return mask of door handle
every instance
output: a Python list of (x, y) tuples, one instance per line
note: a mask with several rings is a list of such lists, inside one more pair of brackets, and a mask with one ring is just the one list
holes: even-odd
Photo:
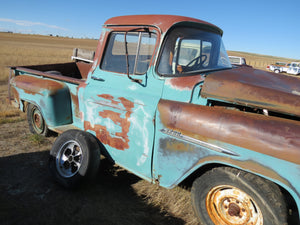
[(98, 81), (104, 82), (105, 80), (102, 78), (97, 78), (99, 77), (92, 76), (91, 78)]

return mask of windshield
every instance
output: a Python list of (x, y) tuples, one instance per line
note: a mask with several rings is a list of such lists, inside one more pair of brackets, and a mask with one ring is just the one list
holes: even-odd
[(231, 64), (229, 60), (220, 35), (215, 33), (191, 27), (177, 27), (170, 31), (164, 43), (158, 66), (158, 73), (165, 76), (179, 76), (215, 70), (231, 68)]

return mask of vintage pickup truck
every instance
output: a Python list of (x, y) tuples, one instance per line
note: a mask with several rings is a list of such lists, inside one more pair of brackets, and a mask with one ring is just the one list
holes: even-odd
[(215, 25), (193, 18), (165, 15), (117, 16), (107, 20), (103, 28), (92, 64), (80, 61), (61, 64), (11, 67), (9, 97), (14, 104), (27, 114), (30, 131), (47, 136), (50, 131), (60, 133), (50, 152), (49, 167), (56, 180), (65, 187), (73, 187), (94, 176), (98, 169), (101, 154), (140, 177), (167, 188), (172, 188), (186, 180), (193, 181), (191, 191), (193, 208), (200, 224), (256, 224), (299, 224), (300, 192), (300, 79), (254, 69), (249, 67), (232, 67), (222, 42), (222, 30)]

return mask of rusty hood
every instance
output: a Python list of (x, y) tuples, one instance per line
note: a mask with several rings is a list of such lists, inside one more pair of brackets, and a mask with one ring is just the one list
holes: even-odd
[(246, 67), (241, 67), (223, 71), (221, 71), (207, 75), (201, 91), (201, 96), (210, 99), (217, 99), (236, 104), (266, 109), (270, 111), (282, 113), (291, 115), (300, 116), (300, 79), (296, 77), (268, 72)]

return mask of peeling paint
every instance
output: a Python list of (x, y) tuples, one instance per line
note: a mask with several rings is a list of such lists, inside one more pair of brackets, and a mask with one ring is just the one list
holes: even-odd
[(43, 79), (38, 77), (26, 75), (19, 75), (21, 76), (14, 77), (11, 81), (12, 86), (14, 86), (24, 90), (25, 93), (34, 95), (36, 94), (40, 94), (44, 91), (45, 91), (50, 94), (54, 95), (57, 91), (62, 89), (65, 86), (60, 82), (59, 82), (47, 79)]
[(181, 132), (183, 134), (188, 133), (190, 136), (192, 133), (194, 138), (205, 137), (209, 139), (217, 140), (221, 141), (248, 149), (295, 163), (300, 164), (300, 141), (299, 137), (300, 129), (300, 122), (273, 117), (268, 117), (261, 115), (242, 112), (238, 111), (212, 107), (195, 105), (165, 100), (160, 100), (158, 107), (162, 123), (168, 128)]
[(205, 21), (189, 17), (178, 16), (166, 15), (138, 15), (134, 16), (123, 16), (115, 17), (111, 18), (105, 22), (105, 25), (109, 27), (109, 26), (116, 25), (120, 26), (133, 25), (133, 24), (137, 26), (150, 25), (157, 27), (159, 27), (162, 32), (163, 33), (167, 31), (170, 27), (177, 23), (184, 22), (182, 21), (189, 22), (194, 22), (208, 26), (209, 26), (217, 32), (221, 34), (224, 32), (221, 29), (214, 25)]
[(300, 116), (300, 99), (298, 93), (300, 93), (300, 80), (296, 77), (289, 76), (267, 72), (250, 68), (245, 67), (241, 68), (218, 72), (208, 75), (205, 80), (201, 93), (201, 97), (208, 98), (218, 99), (233, 103), (237, 103), (248, 106), (258, 107), (276, 112), (286, 113), (288, 114)]
[[(116, 112), (109, 110), (105, 110), (98, 112), (99, 116), (103, 119), (107, 119), (106, 124), (107, 126), (97, 124), (96, 122), (88, 121), (84, 121), (84, 126), (85, 130), (90, 130), (95, 132), (97, 137), (103, 144), (108, 145), (116, 149), (120, 150), (124, 150), (129, 148), (129, 139), (128, 134), (130, 126), (130, 122), (129, 118), (132, 113), (132, 110), (134, 106), (134, 103), (122, 97), (116, 99), (112, 96), (107, 94), (100, 95), (98, 96), (109, 101), (108, 103), (122, 108), (126, 113)], [(118, 127), (120, 131), (118, 133), (115, 128), (112, 124)], [(95, 115), (91, 115), (92, 117)]]
[(192, 90), (196, 84), (202, 81), (204, 81), (205, 77), (204, 79), (203, 75), (196, 75), (194, 76), (179, 77), (171, 78), (167, 79), (165, 83), (166, 85), (170, 85), (173, 88), (180, 91), (185, 90)]

